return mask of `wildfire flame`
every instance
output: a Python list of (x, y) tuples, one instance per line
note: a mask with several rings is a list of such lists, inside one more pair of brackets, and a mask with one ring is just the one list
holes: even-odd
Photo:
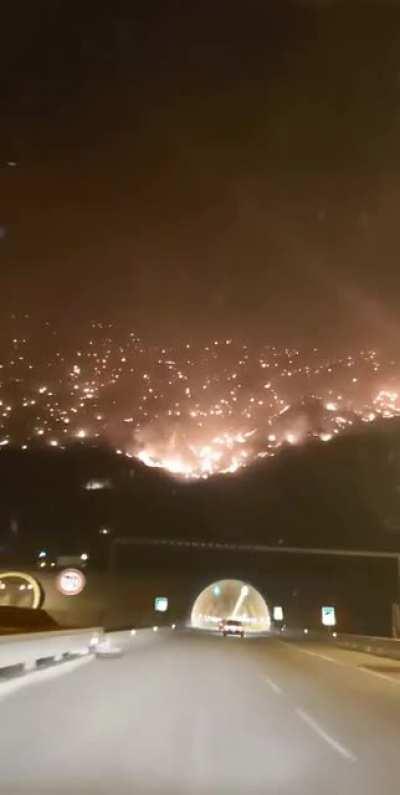
[(247, 464), (251, 452), (246, 446), (255, 432), (254, 430), (232, 433), (224, 432), (205, 441), (189, 442), (174, 434), (164, 443), (150, 443), (135, 453), (136, 457), (148, 466), (164, 469), (175, 475), (179, 475), (188, 478), (202, 478), (217, 474), (232, 474)]

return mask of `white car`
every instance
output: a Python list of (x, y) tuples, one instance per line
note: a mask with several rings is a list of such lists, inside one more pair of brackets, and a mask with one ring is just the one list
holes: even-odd
[(241, 621), (232, 619), (226, 619), (223, 624), (222, 632), (224, 637), (229, 636), (244, 638), (245, 634), (243, 625)]

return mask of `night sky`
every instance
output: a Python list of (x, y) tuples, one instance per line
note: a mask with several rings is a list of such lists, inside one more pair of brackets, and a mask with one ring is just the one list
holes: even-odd
[(122, 321), (150, 339), (193, 337), (222, 332), (287, 344), (397, 342), (400, 289), (399, 247), (400, 161), (400, 5), (393, 2), (246, 2), (130, 2), (115, 0), (111, 3), (15, 0), (1, 11), (0, 154), (0, 258), (2, 307), (57, 319), (66, 328), (94, 317)]

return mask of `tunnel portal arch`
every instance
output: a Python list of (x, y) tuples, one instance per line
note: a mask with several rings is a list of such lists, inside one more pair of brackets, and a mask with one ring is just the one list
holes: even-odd
[(217, 629), (220, 621), (228, 618), (241, 620), (247, 632), (264, 632), (269, 631), (271, 624), (270, 611), (264, 598), (258, 590), (248, 583), (237, 579), (224, 579), (212, 583), (202, 590), (196, 598), (191, 611), (190, 623), (193, 628), (200, 629)]

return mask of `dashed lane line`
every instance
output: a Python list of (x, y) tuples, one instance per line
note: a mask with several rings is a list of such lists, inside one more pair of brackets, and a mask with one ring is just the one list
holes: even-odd
[(268, 677), (264, 677), (266, 682), (269, 686), (275, 693), (280, 695), (283, 691), (282, 690), (275, 682)]
[(296, 708), (295, 712), (315, 733), (340, 755), (351, 762), (356, 762), (357, 758), (353, 753), (324, 730), (304, 709)]

